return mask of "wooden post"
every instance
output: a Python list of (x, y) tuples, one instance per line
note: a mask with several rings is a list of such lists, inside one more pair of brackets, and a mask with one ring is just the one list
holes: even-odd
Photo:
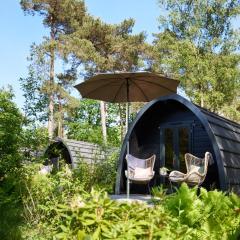
[(105, 144), (107, 144), (107, 135), (106, 120), (106, 112), (105, 103), (102, 101), (100, 101), (100, 105), (101, 119), (102, 128), (102, 132), (104, 143)]

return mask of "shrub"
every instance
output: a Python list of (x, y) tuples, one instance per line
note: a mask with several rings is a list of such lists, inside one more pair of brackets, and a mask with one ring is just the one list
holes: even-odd
[(21, 127), (23, 119), (20, 112), (12, 100), (14, 96), (11, 92), (6, 90), (0, 89), (0, 180), (7, 172), (11, 171), (11, 169), (20, 165), (20, 156), (18, 152), (20, 143)]
[(22, 152), (24, 156), (24, 160), (38, 162), (43, 162), (43, 159), (38, 156), (41, 156), (46, 149), (47, 145), (49, 142), (47, 128), (43, 127), (38, 127), (33, 125), (29, 125), (23, 129), (21, 136), (21, 152)]
[[(25, 203), (33, 209), (35, 208), (31, 215), (36, 216), (26, 222), (30, 223), (23, 232), (26, 239), (238, 239), (240, 228), (240, 215), (239, 213), (240, 201), (239, 197), (233, 194), (227, 196), (223, 193), (218, 191), (212, 191), (208, 192), (202, 188), (200, 195), (197, 195), (197, 188), (190, 189), (184, 183), (175, 194), (169, 195), (161, 194), (162, 198), (160, 202), (150, 207), (146, 204), (121, 202), (117, 202), (112, 200), (108, 197), (107, 193), (101, 190), (97, 191), (93, 189), (88, 193), (84, 191), (80, 181), (72, 175), (68, 168), (65, 169), (53, 176), (38, 176), (32, 175), (28, 197), (24, 194)], [(43, 188), (48, 183), (48, 187)], [(30, 233), (31, 237), (26, 237)]]
[(175, 217), (180, 225), (186, 226), (190, 229), (194, 228), (198, 237), (201, 236), (202, 239), (208, 239), (209, 235), (211, 238), (209, 239), (237, 239), (237, 234), (239, 237), (240, 225), (240, 213), (235, 210), (239, 209), (240, 203), (240, 198), (232, 193), (227, 197), (225, 193), (216, 190), (212, 191), (208, 191), (202, 188), (199, 196), (197, 194), (197, 188), (190, 189), (186, 184), (182, 184), (180, 188), (177, 191), (177, 193), (167, 197), (165, 203), (164, 201), (165, 206), (171, 215)]
[[(0, 202), (1, 210), (5, 207), (17, 206), (18, 212), (9, 211), (11, 216), (7, 218), (4, 225), (0, 227), (10, 225), (5, 228), (1, 228), (1, 239), (97, 239), (218, 239), (238, 239), (240, 235), (240, 198), (234, 194), (227, 195), (219, 191), (207, 191), (202, 188), (199, 195), (196, 188), (190, 188), (184, 184), (173, 194), (165, 196), (163, 188), (155, 189), (156, 196), (161, 196), (161, 200), (150, 206), (146, 204), (135, 202), (132, 203), (112, 201), (104, 190), (97, 190), (92, 188), (91, 192), (86, 192), (84, 182), (66, 166), (55, 174), (43, 175), (38, 174), (39, 165), (33, 164), (24, 166), (20, 169), (16, 170), (15, 181), (9, 181), (10, 184), (8, 193), (12, 192), (11, 197), (6, 198), (4, 202)], [(0, 192), (1, 199), (7, 197)], [(7, 221), (14, 221), (14, 224), (8, 224)], [(10, 175), (4, 181), (6, 182)], [(7, 208), (4, 213), (8, 212)], [(15, 222), (19, 219), (19, 223)], [(15, 182), (14, 186), (11, 184)]]
[(81, 182), (84, 187), (85, 191), (89, 191), (94, 187), (100, 189), (104, 189), (109, 193), (113, 192), (114, 185), (116, 176), (116, 159), (118, 158), (118, 154), (119, 153), (115, 152), (103, 160), (99, 160), (95, 159), (94, 163), (88, 164), (85, 160), (80, 158), (79, 161), (77, 168), (72, 172), (74, 172), (74, 176)]

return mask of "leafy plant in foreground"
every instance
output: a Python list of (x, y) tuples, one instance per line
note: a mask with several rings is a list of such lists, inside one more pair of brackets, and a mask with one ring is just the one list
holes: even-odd
[[(108, 195), (104, 190), (92, 190), (89, 192), (84, 191), (84, 183), (74, 174), (70, 170), (67, 166), (56, 174), (42, 175), (38, 173), (39, 166), (35, 164), (25, 166), (18, 172), (18, 176), (21, 176), (20, 180), (16, 177), (16, 186), (8, 205), (13, 205), (14, 200), (24, 216), (18, 229), (18, 239), (92, 239), (185, 239), (232, 239), (237, 240), (239, 236), (240, 216), (240, 198), (233, 194), (227, 195), (218, 191), (206, 191), (203, 188), (198, 196), (196, 188), (190, 188), (184, 184), (174, 194), (166, 195), (162, 194), (161, 200), (150, 206), (145, 203), (134, 202), (130, 203), (111, 200)], [(0, 196), (2, 200), (4, 195), (0, 192)]]

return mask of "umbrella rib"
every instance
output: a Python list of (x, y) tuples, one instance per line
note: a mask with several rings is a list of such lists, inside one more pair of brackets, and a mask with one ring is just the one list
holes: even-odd
[(130, 80), (142, 93), (146, 100), (146, 101), (150, 101), (147, 96), (142, 89), (143, 88), (138, 87), (140, 86), (135, 82), (136, 81)]
[(118, 94), (119, 94), (119, 93), (121, 89), (125, 83), (125, 82), (124, 80), (117, 91), (117, 93), (116, 93), (114, 98), (112, 102), (115, 102), (116, 99)]
[[(146, 82), (150, 84), (159, 86), (173, 93), (174, 92), (176, 92), (166, 87), (161, 84), (155, 83), (150, 81), (144, 80), (144, 82)], [(136, 78), (136, 81), (140, 81), (142, 80), (137, 80)]]
[[(97, 87), (94, 89), (90, 91), (86, 94), (84, 95), (88, 95), (91, 94), (96, 91), (100, 89), (105, 87), (106, 86), (110, 84), (108, 83), (102, 85), (98, 87)], [(83, 98), (86, 96), (82, 96)], [(121, 87), (121, 86), (120, 85), (120, 87)]]

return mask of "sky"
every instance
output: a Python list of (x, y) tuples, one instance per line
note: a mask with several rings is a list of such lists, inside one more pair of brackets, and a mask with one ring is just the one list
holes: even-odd
[[(29, 54), (31, 44), (34, 42), (38, 44), (43, 40), (43, 36), (48, 35), (48, 30), (42, 26), (42, 18), (38, 16), (34, 16), (24, 15), (18, 0), (5, 0), (1, 2), (0, 13), (0, 27), (1, 31), (0, 36), (0, 88), (11, 85), (15, 94), (15, 101), (20, 108), (22, 108), (24, 103), (23, 91), (20, 89), (19, 78), (22, 77), (27, 77), (27, 67), (30, 63), (26, 60)], [(145, 31), (148, 37), (148, 41), (152, 41), (152, 33), (158, 32), (158, 23), (157, 19), (160, 14), (160, 10), (157, 3), (157, 0), (123, 0), (119, 1), (109, 0), (85, 0), (88, 12), (92, 15), (100, 18), (107, 23), (118, 23), (127, 18), (134, 18), (136, 22), (135, 21), (134, 33)]]

